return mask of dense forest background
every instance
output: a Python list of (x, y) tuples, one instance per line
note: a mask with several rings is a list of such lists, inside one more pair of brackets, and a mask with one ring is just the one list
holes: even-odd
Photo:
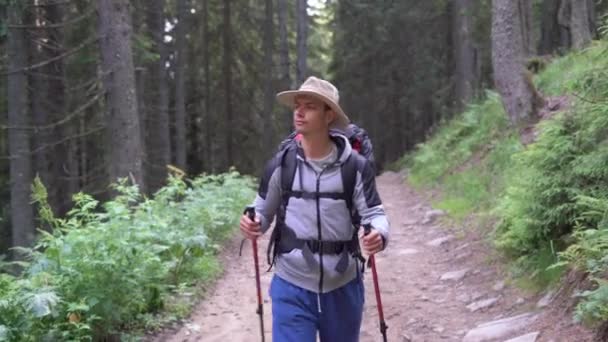
[[(52, 210), (62, 216), (72, 207), (72, 195), (82, 190), (102, 200), (112, 195), (108, 185), (119, 177), (127, 177), (149, 195), (165, 184), (169, 165), (190, 175), (221, 172), (233, 167), (245, 173), (257, 174), (280, 140), (291, 130), (290, 110), (276, 104), (275, 92), (298, 86), (307, 75), (317, 75), (332, 80), (341, 91), (341, 102), (353, 120), (369, 131), (381, 168), (387, 165), (424, 140), (438, 123), (463, 109), (470, 100), (484, 96), (481, 89), (494, 86), (492, 48), (497, 32), (492, 29), (492, 17), (516, 15), (516, 28), (521, 29), (521, 53), (527, 60), (541, 63), (544, 57), (583, 47), (597, 34), (598, 22), (607, 8), (606, 3), (589, 0), (519, 0), (507, 5), (499, 1), (479, 0), (387, 1), (221, 0), (6, 0), (0, 1), (0, 113), (7, 113), (0, 118), (0, 203), (1, 209), (0, 252), (11, 246), (31, 245), (39, 225), (30, 196), (32, 180), (38, 176), (46, 186)], [(515, 12), (501, 12), (500, 6), (511, 7)]]
[[(506, 262), (511, 281), (542, 289), (560, 283), (569, 289), (562, 296), (577, 298), (574, 319), (600, 325), (599, 340), (606, 340), (608, 329), (608, 167), (608, 81), (608, 3), (600, 0), (130, 0), (0, 0), (0, 153), (0, 340), (113, 340), (153, 330), (187, 315), (196, 289), (202, 290), (222, 271), (218, 256), (237, 226), (240, 213), (254, 195), (254, 178), (291, 128), (291, 109), (278, 105), (275, 96), (278, 91), (296, 88), (311, 74), (328, 79), (340, 88), (341, 104), (352, 120), (369, 132), (379, 168), (404, 171), (408, 184), (421, 191), (432, 190), (432, 204), (468, 231), (478, 231)], [(580, 287), (571, 287), (570, 278), (578, 278)]]

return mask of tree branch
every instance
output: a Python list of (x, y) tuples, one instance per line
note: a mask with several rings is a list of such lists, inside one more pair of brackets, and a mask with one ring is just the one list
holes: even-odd
[(22, 72), (26, 72), (34, 69), (39, 68), (54, 62), (58, 60), (69, 56), (77, 52), (82, 49), (88, 45), (97, 41), (101, 37), (94, 37), (86, 40), (76, 47), (72, 49), (67, 51), (64, 53), (54, 57), (38, 63), (22, 68), (14, 70), (9, 70), (5, 72), (0, 73), (1, 76), (7, 76), (16, 73)]
[(44, 150), (64, 143), (73, 139), (81, 138), (90, 135), (94, 134), (103, 130), (106, 126), (102, 125), (89, 130), (84, 132), (80, 134), (69, 136), (49, 144), (44, 145), (25, 153), (21, 153), (17, 155), (0, 156), (0, 160), (12, 160), (19, 157), (27, 156), (31, 156)]
[(44, 126), (16, 126), (0, 125), (0, 129), (6, 130), (10, 129), (31, 130), (39, 131), (44, 130), (52, 129), (63, 124), (68, 122), (72, 119), (78, 116), (88, 108), (97, 102), (101, 96), (105, 94), (105, 90), (94, 95), (91, 99), (81, 106), (69, 114), (65, 117), (58, 121)]
[(8, 28), (27, 29), (39, 29), (58, 28), (62, 28), (69, 25), (75, 24), (87, 18), (96, 11), (94, 8), (90, 8), (90, 9), (79, 16), (69, 20), (63, 22), (39, 25), (28, 25), (8, 24), (7, 26)]

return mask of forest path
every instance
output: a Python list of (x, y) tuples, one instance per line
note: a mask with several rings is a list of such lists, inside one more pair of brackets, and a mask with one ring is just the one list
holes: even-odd
[[(405, 183), (402, 174), (387, 172), (377, 178), (377, 186), (391, 223), (391, 240), (387, 250), (377, 255), (376, 259), (385, 317), (388, 327), (388, 341), (467, 341), (508, 341), (512, 338), (521, 337), (512, 341), (548, 341), (557, 342), (592, 341), (591, 333), (572, 322), (571, 315), (564, 309), (565, 303), (559, 300), (549, 300), (552, 292), (546, 296), (527, 293), (512, 286), (505, 276), (504, 267), (494, 255), (485, 236), (475, 229), (457, 228), (438, 211), (432, 209), (425, 198)], [(260, 341), (259, 318), (256, 312), (255, 278), (250, 243), (244, 248), (242, 257), (238, 257), (239, 238), (235, 238), (227, 245), (222, 257), (225, 273), (216, 283), (206, 299), (199, 304), (189, 319), (178, 327), (169, 329), (149, 339), (151, 341), (194, 342), (243, 342)], [(381, 341), (371, 271), (365, 271), (366, 301), (360, 342)], [(264, 318), (266, 341), (271, 341), (271, 306), (268, 290), (272, 272), (266, 272), (265, 255), (268, 233), (259, 245), (264, 304)]]

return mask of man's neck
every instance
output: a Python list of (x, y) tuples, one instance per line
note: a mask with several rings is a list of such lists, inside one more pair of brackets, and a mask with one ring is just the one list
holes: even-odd
[(324, 133), (303, 135), (302, 137), (301, 144), (305, 155), (307, 159), (320, 159), (328, 155), (331, 151), (332, 146), (332, 142), (328, 132), (322, 132)]

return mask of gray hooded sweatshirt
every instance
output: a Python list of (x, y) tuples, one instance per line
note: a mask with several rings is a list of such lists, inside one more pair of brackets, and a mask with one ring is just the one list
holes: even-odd
[[(375, 186), (375, 173), (369, 162), (352, 149), (346, 137), (336, 133), (331, 133), (331, 138), (337, 149), (337, 160), (319, 171), (318, 164), (307, 161), (301, 148), (297, 147), (297, 166), (292, 185), (292, 191), (318, 192), (343, 192), (341, 166), (349, 158), (359, 158), (352, 201), (352, 205), (358, 212), (361, 217), (361, 224), (369, 224), (382, 235), (386, 248), (389, 238), (389, 224)], [(298, 239), (330, 241), (343, 241), (353, 238), (354, 229), (347, 204), (343, 199), (321, 198), (302, 198), (290, 197), (285, 212), (285, 225), (292, 229)], [(295, 285), (316, 293), (326, 293), (345, 285), (357, 276), (357, 261), (350, 255), (345, 273), (336, 271), (336, 266), (341, 256), (329, 254), (313, 254), (317, 265), (313, 266), (303, 258), (302, 249), (294, 249), (287, 253), (279, 254), (276, 261), (276, 274), (283, 279)], [(256, 212), (260, 217), (263, 233), (268, 230), (282, 202), (281, 175), (281, 153), (278, 153), (266, 166), (254, 204)]]

